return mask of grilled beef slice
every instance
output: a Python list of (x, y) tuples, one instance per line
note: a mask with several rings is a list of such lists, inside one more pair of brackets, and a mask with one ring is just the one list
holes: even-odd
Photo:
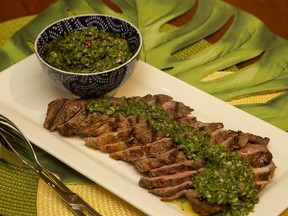
[(109, 144), (117, 143), (124, 140), (128, 138), (131, 133), (131, 128), (127, 128), (119, 131), (111, 132), (102, 134), (96, 137), (86, 137), (84, 138), (86, 145), (93, 148), (98, 149), (102, 146)]
[(264, 167), (270, 164), (272, 160), (273, 157), (271, 153), (267, 148), (262, 145), (258, 144), (251, 144), (247, 143), (247, 144), (239, 149), (238, 152), (241, 156), (245, 158), (252, 167)]
[(204, 167), (205, 165), (203, 161), (197, 160), (199, 161), (191, 160), (185, 160), (180, 162), (167, 165), (164, 165), (158, 168), (155, 168), (148, 171), (148, 175), (152, 177), (164, 175), (174, 174), (187, 171), (196, 170), (197, 170)]
[(198, 171), (193, 170), (191, 171), (187, 171), (179, 173), (168, 175), (159, 176), (155, 177), (142, 177), (139, 182), (139, 185), (144, 188), (149, 189), (156, 188), (160, 188), (178, 185), (182, 183), (187, 181), (191, 181), (198, 173)]
[[(189, 201), (194, 211), (201, 215), (211, 215), (220, 211), (224, 207), (220, 205), (212, 205), (199, 198), (193, 188), (193, 179), (197, 174), (205, 169), (205, 162), (188, 159), (184, 153), (178, 149), (173, 140), (151, 127), (151, 121), (139, 116), (107, 115), (99, 115), (95, 113), (89, 113), (87, 109), (88, 100), (80, 99), (71, 100), (65, 99), (58, 99), (49, 103), (44, 126), (47, 130), (56, 131), (65, 136), (79, 136), (84, 138), (87, 146), (109, 153), (111, 158), (126, 161), (134, 165), (137, 170), (145, 175), (138, 180), (140, 186), (148, 189), (150, 193), (160, 196), (162, 201), (172, 201), (181, 197), (186, 197)], [(272, 178), (276, 167), (272, 160), (272, 155), (267, 146), (270, 138), (262, 137), (241, 131), (225, 130), (223, 124), (219, 122), (211, 123), (206, 123), (198, 121), (196, 117), (191, 116), (192, 109), (180, 102), (175, 101), (168, 95), (147, 95), (143, 97), (132, 97), (133, 100), (137, 101), (145, 99), (149, 104), (161, 104), (168, 116), (176, 121), (182, 126), (189, 125), (200, 131), (207, 131), (211, 134), (210, 144), (221, 144), (229, 151), (237, 151), (240, 155), (246, 159), (253, 169), (255, 186), (259, 191), (263, 189)], [(114, 97), (111, 103), (115, 105), (119, 104), (121, 100)]]
[(192, 182), (191, 180), (188, 180), (181, 183), (179, 183), (175, 185), (170, 185), (166, 187), (157, 187), (149, 190), (149, 192), (160, 197), (169, 197), (173, 196), (178, 193), (186, 189), (192, 188), (193, 187)]
[(169, 150), (168, 151), (158, 155), (157, 157), (153, 157), (143, 158), (136, 160), (132, 161), (132, 163), (139, 172), (143, 173), (155, 168), (161, 167), (161, 166), (175, 163), (180, 162), (186, 160), (186, 156), (185, 156), (184, 152), (180, 151), (175, 148)]
[(46, 118), (44, 124), (44, 128), (48, 129), (48, 130), (52, 131), (56, 130), (57, 127), (63, 124), (68, 121), (79, 112), (83, 111), (86, 112), (87, 101), (81, 99), (75, 100), (62, 99), (58, 99), (53, 101), (48, 104), (48, 110), (46, 116)]
[(123, 150), (110, 153), (110, 157), (111, 157), (117, 160), (129, 161), (133, 161), (147, 157), (156, 157), (161, 153), (167, 151), (172, 148), (173, 148), (173, 140), (170, 138), (163, 138), (158, 140), (151, 143), (147, 143), (146, 145), (140, 146), (134, 146)]
[(193, 209), (193, 211), (197, 213), (202, 216), (206, 216), (213, 215), (219, 212), (223, 209), (223, 206), (219, 205), (214, 205), (210, 204), (205, 201), (201, 200), (200, 199), (197, 195), (197, 193), (192, 189), (185, 189), (171, 196), (161, 198), (162, 201), (170, 202), (178, 199), (182, 197), (186, 197), (191, 205)]
[(98, 149), (102, 151), (103, 152), (107, 153), (111, 153), (121, 151), (127, 149), (125, 148), (129, 148), (129, 142), (125, 141), (120, 141), (115, 143), (109, 144), (107, 144), (99, 147)]

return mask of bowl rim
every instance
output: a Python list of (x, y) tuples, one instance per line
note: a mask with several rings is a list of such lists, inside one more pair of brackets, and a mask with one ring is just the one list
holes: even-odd
[[(113, 15), (103, 14), (81, 14), (79, 15), (75, 15), (63, 18), (56, 21), (50, 24), (40, 31), (40, 32), (37, 36), (34, 43), (34, 51), (38, 59), (44, 64), (48, 67), (49, 67), (55, 70), (64, 74), (78, 76), (90, 76), (99, 74), (110, 73), (120, 68), (134, 60), (139, 54), (142, 48), (143, 43), (143, 39), (141, 33), (137, 27), (135, 25), (128, 21), (122, 18)], [(95, 17), (99, 16), (104, 17), (112, 17), (112, 18), (120, 20), (127, 23), (135, 29), (138, 34), (140, 43), (138, 48), (134, 55), (128, 60), (122, 64), (118, 66), (104, 71), (87, 73), (70, 72), (55, 67), (47, 63), (39, 54), (37, 50), (37, 46), (39, 39), (46, 30), (52, 26), (60, 22), (71, 19), (81, 17), (91, 17), (91, 16)]]

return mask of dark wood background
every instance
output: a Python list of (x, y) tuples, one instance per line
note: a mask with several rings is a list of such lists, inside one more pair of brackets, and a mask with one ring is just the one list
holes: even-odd
[[(223, 0), (226, 2), (237, 7), (254, 15), (260, 19), (268, 26), (271, 31), (280, 36), (288, 40), (288, 0)], [(29, 15), (39, 14), (43, 10), (56, 1), (57, 0), (0, 0), (0, 22), (9, 20)]]

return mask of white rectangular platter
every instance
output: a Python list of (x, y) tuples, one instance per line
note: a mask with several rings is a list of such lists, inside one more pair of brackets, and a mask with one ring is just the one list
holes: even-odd
[[(61, 97), (72, 98), (72, 96), (57, 89), (51, 83), (40, 67), (35, 55), (32, 55), (0, 73), (0, 113), (8, 117), (18, 125), (31, 141), (41, 148), (100, 185), (104, 187), (128, 202), (148, 215), (174, 215), (186, 215), (183, 211), (173, 205), (160, 201), (160, 198), (148, 193), (148, 191), (138, 186), (139, 174), (127, 163), (111, 159), (107, 154), (87, 148), (82, 140), (75, 138), (64, 138), (55, 133), (51, 133), (42, 127), (44, 121), (48, 103), (53, 100)], [(180, 101), (190, 106), (195, 110), (193, 114), (198, 120), (206, 122), (224, 122), (225, 129), (240, 130), (271, 138), (269, 147), (274, 157), (274, 161), (277, 167), (273, 181), (260, 193), (260, 201), (255, 207), (255, 212), (250, 214), (257, 216), (267, 215), (271, 216), (278, 215), (288, 207), (288, 133), (277, 128), (226, 103), (153, 67), (141, 61), (137, 65), (135, 72), (127, 82), (117, 91), (115, 96), (143, 96), (147, 94), (157, 94), (162, 93), (172, 96), (175, 100)]]

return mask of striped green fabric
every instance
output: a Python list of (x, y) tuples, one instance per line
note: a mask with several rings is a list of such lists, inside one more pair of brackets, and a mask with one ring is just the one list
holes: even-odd
[(39, 178), (35, 172), (31, 169), (23, 165), (13, 153), (1, 146), (0, 157), (0, 195), (0, 215), (7, 216), (32, 216), (37, 215), (37, 204), (36, 206), (37, 198), (37, 189)]

